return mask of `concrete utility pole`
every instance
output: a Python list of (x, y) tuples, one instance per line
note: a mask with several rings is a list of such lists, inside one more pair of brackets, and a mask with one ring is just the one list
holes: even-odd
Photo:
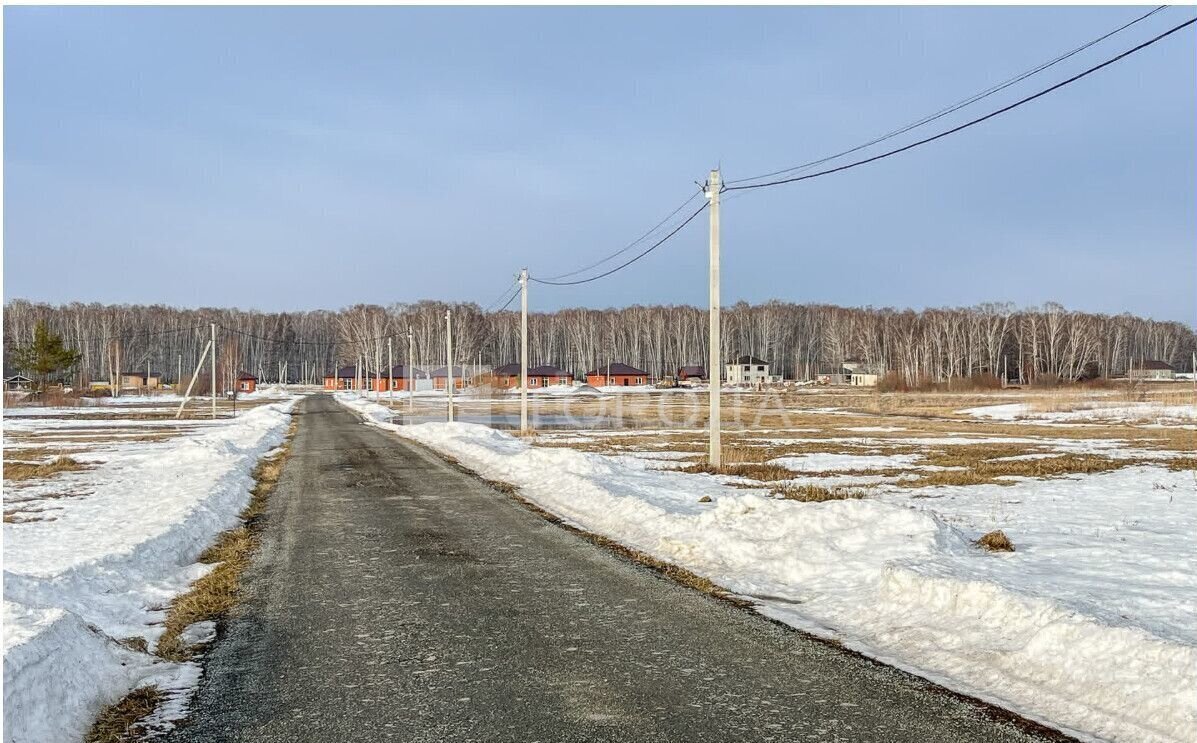
[(393, 408), (393, 392), (394, 388), (392, 340), (389, 336), (387, 340), (388, 358), (388, 391), (389, 405)]
[(720, 315), (720, 220), (719, 210), (721, 183), (719, 169), (710, 170), (706, 195), (710, 203), (710, 253), (709, 286), (710, 305), (709, 354), (709, 461), (713, 467), (721, 466), (721, 417), (720, 402), (721, 380)]
[(454, 384), (451, 315), (451, 310), (446, 310), (445, 316), (446, 322), (446, 346), (447, 364), (446, 368), (447, 376), (447, 381), (446, 386), (448, 399), (447, 414), (448, 422), (453, 422), (454, 418), (453, 399)]
[(199, 357), (197, 365), (178, 409), (175, 415), (175, 419), (180, 418), (194, 386), (203, 367), (205, 357), (212, 345), (212, 341), (208, 341)]
[(408, 331), (408, 384), (408, 411), (410, 416), (414, 411), (415, 371), (414, 342), (414, 336), (409, 326)]
[(528, 273), (526, 267), (520, 273), (521, 299), (521, 346), (520, 369), (520, 431), (524, 433), (528, 432), (528, 352), (527, 321), (528, 303), (527, 299), (528, 281)]
[(217, 414), (217, 402), (216, 397), (217, 393), (216, 376), (216, 324), (212, 322), (210, 327), (211, 333), (211, 378), (210, 376), (212, 397), (211, 408), (211, 415), (214, 420)]
[(182, 356), (179, 353), (177, 360), (177, 375), (175, 384), (176, 388), (181, 384)]

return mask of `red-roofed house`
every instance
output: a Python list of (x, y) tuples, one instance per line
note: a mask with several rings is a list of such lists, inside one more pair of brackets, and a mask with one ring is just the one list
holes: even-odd
[(594, 370), (586, 372), (586, 383), (592, 386), (636, 386), (648, 384), (648, 372), (623, 363), (612, 363), (601, 366)]

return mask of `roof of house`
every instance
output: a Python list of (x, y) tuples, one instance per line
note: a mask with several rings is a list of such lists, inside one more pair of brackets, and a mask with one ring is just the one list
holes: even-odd
[(1138, 364), (1132, 363), (1132, 368), (1139, 370), (1167, 370), (1172, 371), (1173, 367), (1165, 362), (1157, 360), (1145, 360)]
[(706, 371), (704, 366), (700, 365), (690, 365), (686, 366), (683, 366), (678, 369), (678, 375), (695, 376), (706, 376)]
[[(443, 366), (431, 371), (431, 378), (447, 378), (448, 374), (448, 366)], [(453, 365), (453, 377), (463, 379), (467, 376), (464, 372), (465, 368), (458, 365)]]
[[(390, 375), (397, 378), (407, 378), (409, 375), (408, 366), (400, 364), (392, 367), (390, 371)], [(428, 372), (417, 367), (411, 367), (411, 376), (418, 379), (425, 379), (429, 377)]]
[(520, 373), (520, 363), (509, 363), (496, 367), (493, 371), (494, 376), (514, 376)]
[(254, 375), (244, 371), (243, 371), (238, 374), (237, 381), (242, 381), (249, 380), (258, 381), (258, 377)]
[(753, 356), (744, 355), (737, 358), (728, 363), (743, 365), (744, 364), (767, 365), (770, 363)]
[(528, 369), (528, 376), (545, 377), (573, 377), (571, 373), (563, 370), (551, 365), (541, 365)]
[[(354, 365), (342, 366), (336, 371), (335, 376), (341, 378), (357, 378), (357, 367)], [(370, 371), (365, 371), (364, 375), (369, 378), (372, 378), (378, 375)], [(328, 376), (333, 376), (335, 375), (325, 375)]]
[(22, 374), (18, 373), (4, 377), (4, 382), (15, 381), (27, 381), (32, 382), (32, 379)]
[(596, 375), (601, 376), (608, 374), (613, 375), (624, 375), (647, 376), (648, 372), (623, 363), (612, 363), (608, 365), (601, 365), (596, 369), (586, 372), (586, 376)]
[[(146, 370), (136, 370), (134, 371), (125, 371), (121, 372), (121, 376), (133, 376), (146, 377)], [(149, 377), (161, 377), (162, 373), (158, 371), (149, 371)]]

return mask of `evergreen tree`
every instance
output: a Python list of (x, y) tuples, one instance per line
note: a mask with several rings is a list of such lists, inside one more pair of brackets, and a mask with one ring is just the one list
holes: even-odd
[(68, 370), (78, 363), (80, 356), (78, 352), (65, 346), (61, 335), (52, 333), (43, 321), (35, 325), (33, 342), (27, 346), (14, 348), (11, 355), (15, 366), (34, 375), (40, 388), (44, 389), (50, 377)]

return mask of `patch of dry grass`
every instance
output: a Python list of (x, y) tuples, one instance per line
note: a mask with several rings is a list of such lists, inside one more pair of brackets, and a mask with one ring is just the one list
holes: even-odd
[(1189, 456), (1184, 457), (1178, 457), (1167, 460), (1166, 464), (1169, 469), (1175, 471), (1197, 471), (1197, 457)]
[(1045, 458), (1011, 460), (1007, 459), (968, 458), (966, 454), (954, 452), (940, 457), (933, 453), (927, 458), (927, 463), (964, 468), (920, 473), (918, 479), (905, 480), (898, 484), (907, 487), (918, 487), (936, 485), (1012, 484), (1010, 477), (1037, 478), (1061, 477), (1076, 474), (1092, 474), (1111, 471), (1143, 463), (1147, 460), (1128, 458), (1113, 459), (1093, 454), (1067, 453)]
[(87, 466), (70, 457), (60, 456), (49, 462), (43, 463), (11, 462), (5, 461), (3, 465), (3, 479), (11, 481), (21, 481), (38, 478), (45, 478), (64, 472), (76, 471), (87, 469)]
[(804, 502), (822, 502), (836, 500), (848, 500), (865, 498), (867, 494), (862, 490), (854, 488), (831, 488), (810, 484), (804, 485), (783, 485), (772, 488), (772, 493), (786, 499)]
[(792, 479), (798, 475), (794, 471), (780, 465), (759, 463), (726, 463), (716, 467), (704, 461), (685, 466), (676, 470), (681, 472), (729, 475), (747, 478), (763, 482), (768, 482)]
[(974, 543), (986, 551), (995, 552), (1014, 552), (1015, 548), (1014, 544), (1002, 530), (995, 530), (985, 534)]
[(517, 486), (511, 483), (503, 481), (480, 478), (487, 485), (493, 489), (504, 494), (510, 495), (516, 493), (518, 490)]
[(146, 718), (154, 712), (166, 696), (155, 686), (145, 686), (134, 690), (119, 701), (105, 708), (97, 718), (84, 739), (86, 743), (126, 743), (143, 739), (147, 731), (143, 723)]
[(169, 606), (164, 624), (165, 630), (158, 643), (156, 652), (160, 657), (177, 662), (191, 658), (196, 650), (182, 642), (182, 631), (192, 624), (201, 621), (218, 619), (227, 613), (238, 601), (241, 587), (241, 578), (259, 542), (260, 517), (264, 512), (268, 497), (275, 489), (290, 449), (290, 442), (297, 424), (293, 421), (287, 435), (287, 441), (278, 453), (261, 461), (254, 470), (255, 483), (249, 503), (240, 515), (245, 524), (222, 533), (215, 543), (201, 554), (198, 562), (216, 565), (208, 574), (193, 583), (188, 591), (175, 598)]

